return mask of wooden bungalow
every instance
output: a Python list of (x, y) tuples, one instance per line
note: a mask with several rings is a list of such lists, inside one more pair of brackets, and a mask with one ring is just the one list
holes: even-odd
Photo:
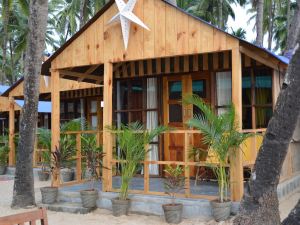
[[(69, 80), (61, 78), (56, 86), (60, 91), (60, 97), (61, 101), (60, 106), (60, 121), (58, 124), (77, 118), (85, 118), (92, 128), (96, 129), (102, 126), (102, 110), (101, 106), (102, 96), (101, 85)], [(9, 162), (10, 167), (15, 165), (15, 147), (14, 138), (18, 131), (19, 118), (21, 111), (24, 94), (23, 86), (24, 82), (22, 77), (2, 94), (1, 98), (5, 99), (5, 108), (9, 122), (8, 131), (9, 129), (9, 145), (10, 149)], [(48, 77), (40, 76), (40, 89), (39, 116), (37, 124), (39, 128), (43, 127), (51, 130), (51, 81)], [(39, 150), (36, 145), (34, 159), (39, 158), (37, 156)], [(46, 112), (43, 108), (49, 108), (50, 105), (50, 110)], [(3, 106), (1, 101), (0, 106)], [(34, 160), (34, 167), (36, 164)]]
[[(163, 0), (138, 0), (134, 8), (133, 13), (146, 25), (142, 27), (135, 23), (129, 23), (122, 21), (124, 33), (119, 23), (110, 23), (111, 19), (119, 12), (115, 1), (111, 0), (76, 34), (51, 56), (42, 66), (42, 75), (51, 76), (51, 84), (59, 83), (61, 78), (89, 82), (103, 85), (103, 126), (97, 132), (103, 132), (103, 143), (105, 154), (105, 167), (112, 168), (117, 162), (114, 157), (114, 136), (102, 128), (108, 125), (141, 121), (148, 130), (160, 124), (176, 127), (175, 131), (168, 133), (151, 145), (152, 150), (143, 164), (144, 189), (133, 193), (154, 194), (164, 194), (149, 190), (149, 179), (154, 176), (163, 176), (162, 169), (165, 164), (184, 165), (186, 181), (185, 197), (193, 197), (190, 191), (190, 179), (196, 175), (194, 167), (200, 163), (188, 158), (189, 146), (201, 146), (200, 134), (186, 126), (185, 122), (192, 117), (196, 110), (191, 106), (181, 104), (182, 96), (194, 93), (203, 98), (217, 113), (221, 113), (232, 101), (235, 106), (240, 129), (244, 132), (263, 133), (272, 114), (288, 60), (229, 34), (200, 19), (193, 16)], [(249, 140), (243, 148), (244, 152), (237, 155), (230, 165), (231, 181), (231, 196), (233, 200), (240, 200), (243, 194), (243, 167), (251, 168), (254, 163), (262, 138), (258, 136)], [(61, 115), (61, 91), (58, 85), (51, 85), (52, 114), (52, 149), (59, 145), (60, 131), (59, 123)], [(113, 170), (103, 170), (102, 191), (115, 191), (112, 184), (114, 174)], [(283, 180), (287, 179), (299, 171), (299, 166), (295, 169), (290, 162), (286, 162)], [(76, 133), (77, 137), (77, 172), (81, 174), (80, 133)], [(59, 176), (53, 180), (55, 185), (60, 185)], [(200, 161), (201, 166), (208, 166), (205, 162)], [(127, 33), (130, 37), (127, 45)], [(203, 198), (210, 198), (207, 196), (197, 196)]]

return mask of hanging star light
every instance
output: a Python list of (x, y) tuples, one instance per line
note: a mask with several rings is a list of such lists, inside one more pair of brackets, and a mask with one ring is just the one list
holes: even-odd
[(119, 22), (120, 20), (122, 32), (125, 49), (127, 49), (129, 40), (131, 22), (133, 22), (142, 27), (145, 29), (150, 30), (136, 15), (132, 12), (134, 8), (137, 1), (138, 0), (130, 0), (126, 3), (122, 0), (115, 0), (117, 7), (119, 11), (109, 22), (109, 24), (115, 22)]

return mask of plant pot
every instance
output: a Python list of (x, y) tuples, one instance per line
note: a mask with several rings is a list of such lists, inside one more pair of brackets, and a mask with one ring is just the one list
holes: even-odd
[(218, 201), (211, 201), (212, 213), (214, 218), (217, 222), (221, 221), (225, 221), (230, 216), (231, 210), (231, 205), (232, 205), (231, 201), (224, 202), (222, 203)]
[(118, 198), (116, 198), (111, 200), (112, 204), (112, 208), (113, 216), (118, 217), (124, 215), (128, 215), (129, 210), (130, 206), (130, 202), (129, 198), (128, 200), (121, 200)]
[(0, 175), (4, 175), (6, 172), (6, 166), (0, 165)]
[(39, 181), (48, 181), (50, 176), (50, 173), (47, 171), (38, 171), (38, 175)]
[(73, 180), (74, 178), (74, 170), (67, 168), (63, 168), (65, 169), (61, 169), (60, 172), (61, 180), (64, 182), (69, 182)]
[(96, 190), (82, 190), (84, 191), (80, 191), (81, 198), (82, 204), (83, 207), (86, 208), (96, 208), (97, 206), (96, 201), (97, 203), (98, 195), (98, 191)]
[(182, 204), (166, 204), (161, 207), (163, 208), (166, 222), (169, 223), (178, 224), (182, 222), (182, 218), (183, 206)]
[(58, 192), (58, 188), (56, 187), (43, 187), (41, 188), (40, 188), (42, 196), (42, 203), (47, 204), (52, 204), (56, 202), (57, 200)]

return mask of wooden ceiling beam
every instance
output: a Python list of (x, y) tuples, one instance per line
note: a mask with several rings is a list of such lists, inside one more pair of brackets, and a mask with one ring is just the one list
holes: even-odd
[(76, 72), (72, 71), (64, 70), (59, 70), (59, 72), (61, 76), (62, 77), (66, 76), (70, 76), (78, 78), (77, 80), (81, 82), (82, 81), (85, 79), (95, 80), (97, 84), (99, 84), (103, 82), (103, 76), (90, 75), (83, 73)]
[(91, 66), (84, 74), (87, 74), (88, 75), (94, 72), (100, 65), (93, 65), (95, 66)]

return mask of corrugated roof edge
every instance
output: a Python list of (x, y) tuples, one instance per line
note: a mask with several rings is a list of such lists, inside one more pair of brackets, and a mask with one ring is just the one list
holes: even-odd
[[(50, 71), (49, 70), (51, 66), (51, 61), (57, 56), (68, 46), (82, 33), (95, 21), (114, 3), (114, 0), (111, 0), (97, 13), (76, 33), (64, 44), (47, 59), (42, 65), (41, 74), (44, 75), (50, 75)], [(266, 52), (273, 57), (274, 57), (281, 62), (285, 64), (288, 64), (289, 59), (283, 56), (279, 56), (272, 52), (262, 47), (256, 45), (240, 38), (225, 31), (200, 18), (193, 15), (176, 6), (172, 4), (166, 0), (161, 0), (170, 6), (175, 7), (175, 8), (183, 13), (188, 15), (208, 25), (213, 27), (218, 30), (235, 38), (245, 43), (255, 47)]]

